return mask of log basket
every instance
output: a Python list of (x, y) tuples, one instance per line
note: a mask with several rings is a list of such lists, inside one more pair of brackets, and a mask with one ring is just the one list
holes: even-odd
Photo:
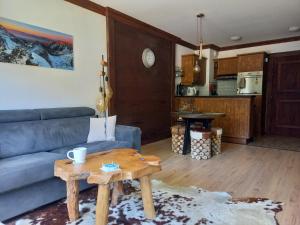
[(209, 131), (194, 130), (196, 129), (192, 130), (191, 131), (191, 156), (193, 159), (200, 160), (206, 160), (211, 158), (211, 132)]
[(185, 127), (182, 125), (176, 125), (171, 127), (172, 141), (172, 151), (178, 154), (183, 154), (184, 135), (185, 131)]

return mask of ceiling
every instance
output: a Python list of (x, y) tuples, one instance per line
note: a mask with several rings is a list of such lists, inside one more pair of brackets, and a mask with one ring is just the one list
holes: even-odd
[[(203, 21), (203, 36), (205, 44), (215, 44), (222, 47), (226, 46), (254, 42), (300, 35), (300, 32), (288, 32), (289, 26), (300, 26), (300, 0), (180, 0), (147, 0), (91, 0), (103, 6), (108, 6), (177, 36), (190, 43), (197, 44), (196, 23), (196, 16), (200, 11), (206, 15)], [(229, 37), (237, 35), (243, 38), (239, 41), (231, 41)]]

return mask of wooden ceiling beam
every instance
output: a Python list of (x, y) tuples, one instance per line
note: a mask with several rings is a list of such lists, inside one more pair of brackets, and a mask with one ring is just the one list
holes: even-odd
[(206, 48), (212, 49), (218, 51), (220, 51), (220, 47), (214, 44), (207, 44), (203, 46), (203, 49), (208, 49)]
[(181, 39), (179, 39), (177, 43), (178, 44), (194, 50), (200, 49), (199, 48), (199, 46), (195, 45)]
[(126, 14), (109, 7), (107, 7), (107, 17), (110, 17), (115, 19), (116, 20), (134, 27), (138, 29), (144, 30), (144, 31), (164, 38), (171, 41), (178, 41), (179, 38), (174, 35), (171, 34), (153, 26), (137, 19), (130, 16)]
[(65, 0), (65, 1), (76, 5), (89, 10), (105, 16), (106, 16), (106, 7), (104, 7), (100, 5), (89, 0)]
[(296, 36), (294, 37), (290, 37), (277, 39), (261, 41), (257, 42), (248, 43), (236, 45), (229, 46), (225, 46), (220, 48), (220, 51), (225, 51), (229, 50), (245, 48), (254, 47), (265, 45), (276, 44), (290, 42), (294, 41), (298, 41), (300, 40), (300, 36)]

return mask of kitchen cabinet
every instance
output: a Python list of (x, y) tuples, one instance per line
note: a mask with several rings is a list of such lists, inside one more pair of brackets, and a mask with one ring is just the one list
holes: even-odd
[(233, 97), (175, 97), (175, 103), (176, 111), (181, 110), (187, 111), (202, 112), (213, 112), (226, 113), (225, 117), (215, 119), (213, 122), (213, 127), (221, 127), (223, 130), (223, 140), (229, 142), (242, 144), (246, 144), (253, 138), (254, 134), (254, 112), (255, 96), (246, 96), (242, 97), (238, 96)]
[[(184, 85), (205, 85), (206, 79), (206, 63), (207, 59), (203, 57), (200, 61), (199, 58), (199, 56), (194, 54), (191, 54), (187, 55), (182, 55), (182, 64), (181, 64), (183, 72), (183, 76), (181, 80), (181, 83)], [(200, 74), (196, 74), (193, 69), (196, 63), (196, 61), (198, 61), (201, 69)]]
[(236, 57), (228, 57), (230, 58), (226, 58), (218, 59), (217, 64), (217, 76), (230, 75), (236, 75), (238, 71), (237, 68), (237, 64), (238, 58)]
[(258, 53), (254, 53), (238, 55), (238, 72), (242, 72), (259, 71), (263, 71), (264, 67), (265, 52), (260, 52)]
[(214, 79), (216, 79), (218, 75), (217, 76), (218, 70), (218, 59), (214, 59), (213, 61), (214, 65)]

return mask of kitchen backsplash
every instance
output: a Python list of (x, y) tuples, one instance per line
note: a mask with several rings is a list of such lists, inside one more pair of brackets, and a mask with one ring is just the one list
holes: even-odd
[(237, 83), (236, 79), (229, 79), (225, 80), (217, 80), (217, 91), (218, 95), (222, 96), (225, 95), (236, 95), (237, 91)]
[[(225, 79), (223, 80), (217, 80), (217, 95), (222, 96), (227, 96), (236, 95), (237, 93), (237, 83), (236, 79)], [(206, 87), (194, 85), (186, 85), (186, 87), (194, 87), (197, 91), (197, 95), (202, 96), (212, 95), (211, 94), (209, 91), (209, 87), (208, 86)], [(176, 85), (180, 84), (180, 79), (176, 79)], [(175, 91), (175, 95), (177, 95), (176, 89)]]

